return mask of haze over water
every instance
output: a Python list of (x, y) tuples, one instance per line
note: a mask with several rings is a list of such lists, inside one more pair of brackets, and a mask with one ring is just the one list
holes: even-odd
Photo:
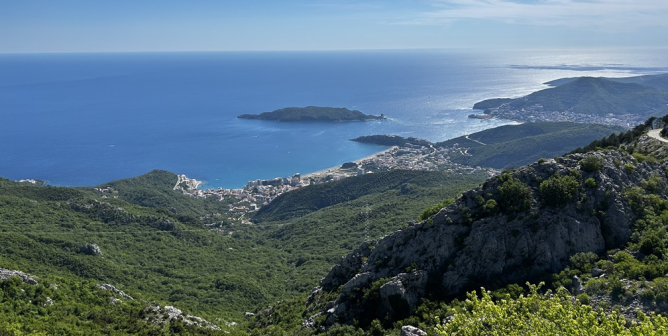
[[(546, 87), (542, 83), (557, 78), (589, 75), (617, 77), (668, 72), (666, 58), (663, 53), (637, 50), (625, 52), (540, 51), (524, 52), (430, 51), (282, 52), (75, 54), (0, 54), (0, 176), (11, 179), (33, 178), (47, 180), (51, 185), (86, 186), (139, 175), (154, 169), (163, 169), (207, 181), (205, 187), (241, 187), (249, 180), (312, 172), (364, 157), (385, 148), (348, 141), (360, 135), (393, 134), (439, 141), (510, 123), (506, 121), (483, 121), (467, 118), (473, 103), (488, 98), (521, 96)], [(309, 105), (345, 107), (376, 115), (383, 113), (391, 120), (347, 123), (288, 123), (236, 119), (237, 114), (266, 112), (284, 107)]]

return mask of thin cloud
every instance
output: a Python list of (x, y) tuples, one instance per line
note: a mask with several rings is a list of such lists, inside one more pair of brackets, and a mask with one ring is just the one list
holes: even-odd
[(306, 7), (310, 7), (328, 9), (346, 10), (359, 11), (365, 11), (378, 10), (384, 8), (384, 6), (380, 4), (376, 3), (363, 3), (355, 2), (351, 3), (339, 2), (322, 2), (320, 3), (313, 3), (303, 4), (302, 6)]
[(668, 1), (662, 0), (540, 0), (530, 2), (522, 2), (506, 0), (430, 0), (432, 10), (421, 14), (416, 20), (408, 21), (417, 24), (448, 24), (454, 20), (461, 19), (478, 19), (520, 24), (548, 26), (590, 27), (598, 27), (608, 29), (622, 30), (642, 26), (668, 26)]

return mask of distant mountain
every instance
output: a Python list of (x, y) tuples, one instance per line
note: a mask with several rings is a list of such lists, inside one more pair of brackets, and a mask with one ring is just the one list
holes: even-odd
[(578, 147), (614, 133), (624, 131), (623, 127), (594, 124), (588, 124), (568, 122), (537, 122), (518, 125), (508, 125), (490, 129), (438, 143), (435, 145), (449, 147), (457, 144), (461, 147), (468, 148), (467, 152), (457, 156), (451, 156), (451, 160), (464, 165), (490, 167), (500, 169), (511, 167), (518, 167), (535, 161), (541, 158), (550, 158), (567, 153)]
[(486, 100), (474, 105), (478, 108), (485, 108), (485, 113), (499, 118), (522, 121), (566, 121), (589, 122), (630, 126), (641, 123), (645, 119), (651, 116), (658, 116), (668, 112), (668, 91), (662, 89), (668, 83), (668, 77), (656, 76), (645, 81), (639, 77), (615, 80), (603, 78), (582, 77), (574, 79), (564, 79), (551, 82), (555, 87), (538, 91), (524, 97), (510, 100), (494, 99)]
[(323, 107), (310, 106), (306, 107), (289, 107), (280, 109), (270, 112), (266, 112), (259, 114), (242, 114), (237, 118), (248, 119), (272, 120), (277, 121), (356, 121), (379, 120), (385, 119), (384, 115), (376, 116), (368, 115), (356, 110), (350, 110), (346, 108)]
[[(652, 87), (663, 90), (668, 90), (668, 74), (662, 74), (658, 75), (646, 75), (630, 77), (618, 78), (602, 77), (600, 78), (622, 83), (632, 83)], [(558, 86), (579, 79), (579, 77), (572, 77), (570, 78), (564, 78), (551, 81), (544, 83), (552, 86)]]

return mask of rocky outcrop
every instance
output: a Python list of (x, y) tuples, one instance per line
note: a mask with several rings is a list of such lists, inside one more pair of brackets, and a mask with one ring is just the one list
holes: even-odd
[(404, 326), (402, 327), (400, 336), (427, 336), (428, 334), (422, 330), (418, 328), (408, 325), (409, 326)]
[[(100, 284), (96, 285), (96, 289), (106, 290), (118, 295), (124, 299), (129, 301), (133, 300), (133, 298), (122, 291), (114, 287), (113, 285), (109, 284)], [(112, 302), (117, 302), (114, 300), (112, 300)]]
[(12, 277), (16, 276), (21, 278), (23, 282), (32, 285), (37, 286), (38, 282), (35, 280), (36, 276), (33, 276), (17, 270), (12, 270), (1, 268), (0, 269), (0, 281), (4, 281)]
[[(340, 261), (321, 282), (308, 302), (314, 302), (319, 293), (340, 290), (338, 299), (320, 312), (327, 315), (327, 323), (348, 323), (366, 313), (363, 292), (380, 279), (389, 279), (380, 287), (381, 315), (400, 316), (411, 312), (428, 288), (445, 296), (454, 296), (483, 284), (488, 288), (529, 280), (542, 274), (561, 271), (568, 263), (569, 256), (581, 252), (593, 252), (601, 255), (606, 250), (619, 247), (629, 240), (634, 214), (623, 195), (625, 189), (640, 186), (652, 175), (660, 177), (665, 185), (665, 164), (658, 162), (638, 162), (631, 156), (614, 150), (571, 155), (555, 160), (542, 160), (513, 172), (492, 178), (479, 187), (463, 194), (453, 203), (428, 220), (405, 228), (374, 242), (365, 243)], [(572, 176), (578, 183), (576, 195), (568, 199), (563, 206), (550, 206), (546, 195), (541, 196), (540, 184), (553, 176)], [(526, 201), (519, 210), (503, 205), (517, 201), (505, 199), (501, 191), (507, 180), (519, 181), (526, 190)], [(583, 169), (581, 165), (586, 156), (593, 156), (601, 165), (595, 169)], [(590, 177), (595, 183), (584, 184)]]
[(80, 252), (85, 254), (92, 255), (102, 255), (102, 251), (101, 250), (97, 244), (92, 244), (88, 243), (80, 247)]
[(187, 325), (194, 325), (198, 327), (214, 330), (221, 330), (221, 328), (210, 322), (199, 317), (188, 314), (184, 314), (181, 310), (171, 306), (167, 306), (161, 307), (158, 303), (153, 303), (145, 308), (145, 310), (149, 315), (146, 320), (153, 323), (166, 324), (171, 320), (180, 321)]
[(417, 304), (420, 298), (424, 296), (428, 278), (427, 272), (423, 271), (414, 271), (410, 273), (401, 273), (396, 276), (391, 278), (388, 282), (381, 286), (379, 292), (382, 306), (382, 310), (392, 317), (397, 318), (408, 317), (413, 313), (413, 309)]

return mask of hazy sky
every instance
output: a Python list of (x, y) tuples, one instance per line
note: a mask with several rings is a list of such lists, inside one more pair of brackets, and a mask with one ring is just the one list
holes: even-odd
[(668, 0), (336, 0), (112, 0), (0, 0), (0, 52), (157, 51), (381, 49), (485, 47), (496, 48), (563, 48), (641, 46), (645, 47), (668, 46)]

